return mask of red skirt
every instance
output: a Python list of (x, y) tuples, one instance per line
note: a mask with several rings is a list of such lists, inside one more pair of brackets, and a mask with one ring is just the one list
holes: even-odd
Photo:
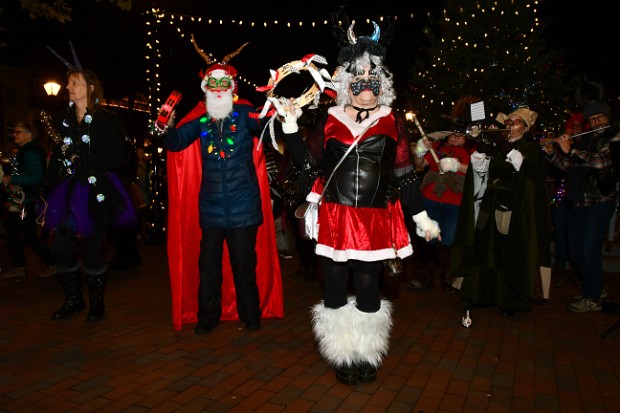
[(322, 203), (319, 208), (319, 222), (318, 240), (316, 251), (317, 255), (328, 257), (337, 262), (344, 262), (350, 260), (357, 260), (369, 262), (391, 259), (397, 257), (404, 258), (412, 254), (413, 250), (401, 206), (400, 201), (388, 204), (387, 208), (356, 208), (344, 205), (331, 203)]

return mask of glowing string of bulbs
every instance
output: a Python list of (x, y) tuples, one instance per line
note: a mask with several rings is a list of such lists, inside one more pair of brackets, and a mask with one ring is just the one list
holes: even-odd
[[(219, 19), (207, 18), (200, 16), (177, 13), (173, 13), (154, 8), (146, 12), (153, 17), (150, 20), (147, 16), (146, 22), (147, 28), (147, 34), (150, 39), (147, 44), (147, 54), (146, 59), (152, 61), (153, 72), (150, 68), (146, 68), (147, 80), (150, 85), (156, 80), (155, 87), (151, 86), (149, 103), (155, 101), (156, 106), (159, 107), (161, 103), (161, 85), (159, 82), (159, 76), (158, 69), (160, 65), (161, 53), (159, 46), (160, 42), (156, 35), (157, 31), (153, 24), (159, 25), (168, 24), (174, 26), (175, 30), (182, 39), (186, 39), (191, 44), (190, 36), (185, 34), (180, 24), (186, 21), (211, 25), (230, 25), (261, 29), (273, 27), (302, 28), (308, 28), (316, 29), (331, 25), (331, 21), (326, 19), (321, 21), (312, 20), (308, 21), (301, 20), (295, 21), (280, 21), (278, 20), (258, 22), (252, 21), (246, 21), (235, 19)], [(381, 22), (389, 19), (395, 21), (399, 21), (399, 16), (379, 16), (365, 19), (368, 24), (371, 24), (373, 20)], [(259, 85), (242, 76), (238, 76), (238, 80), (254, 88)], [(405, 18), (414, 19), (414, 13), (410, 13)], [(149, 109), (151, 111), (154, 103), (151, 103)]]

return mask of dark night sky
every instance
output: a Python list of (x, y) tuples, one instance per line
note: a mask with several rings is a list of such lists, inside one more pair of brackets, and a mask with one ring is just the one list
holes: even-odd
[[(122, 12), (104, 0), (98, 3), (93, 0), (75, 1), (73, 22), (64, 25), (42, 21), (33, 21), (15, 8), (17, 2), (8, 2), (1, 26), (8, 30), (0, 35), (10, 46), (0, 51), (0, 63), (29, 69), (42, 78), (53, 77), (64, 83), (64, 67), (44, 47), (48, 45), (69, 58), (68, 40), (73, 41), (83, 66), (94, 69), (103, 80), (107, 97), (117, 97), (147, 90), (145, 79), (145, 27), (141, 13), (150, 2), (143, 0), (134, 0), (134, 9), (131, 13)], [(241, 29), (230, 25), (219, 27), (215, 25), (187, 25), (194, 31), (201, 47), (219, 59), (248, 40), (251, 44), (231, 62), (245, 78), (259, 85), (267, 84), (269, 70), (309, 53), (316, 53), (327, 57), (329, 71), (334, 68), (337, 48), (329, 25), (315, 30), (289, 29)], [(601, 81), (612, 91), (620, 91), (618, 76), (612, 72), (611, 55), (614, 39), (611, 35), (612, 20), (616, 19), (602, 0), (593, 0), (577, 9), (568, 7), (567, 2), (560, 0), (545, 0), (540, 7), (545, 16), (551, 19), (551, 28), (546, 32), (549, 46), (567, 52), (567, 62), (575, 72), (586, 71), (591, 79)], [(231, 4), (201, 0), (159, 0), (156, 4), (166, 11), (241, 20), (269, 21), (327, 20), (341, 1), (275, 2), (277, 6), (266, 6), (266, 2), (236, 2)], [(165, 27), (162, 43), (165, 48), (162, 93), (179, 88), (193, 103), (201, 96), (198, 74), (206, 65), (187, 41)], [(388, 47), (387, 64), (395, 74), (397, 83), (404, 82), (416, 50), (424, 18), (400, 18), (395, 28), (395, 37)], [(370, 27), (360, 21), (360, 17), (389, 16), (407, 16), (411, 11), (417, 16), (439, 2), (431, 0), (421, 1), (384, 0), (362, 10), (347, 5), (347, 14), (357, 20), (361, 35)], [(240, 92), (258, 105), (262, 97), (242, 83)]]
[(612, 28), (617, 27), (618, 15), (610, 9), (610, 3), (600, 0), (593, 0), (582, 3), (573, 3), (562, 0), (544, 0), (541, 8), (542, 12), (551, 19), (551, 26), (545, 34), (548, 40), (548, 45), (566, 53), (566, 62), (574, 73), (586, 73), (589, 79), (601, 82), (608, 88), (609, 96), (620, 96), (620, 78), (614, 60), (614, 55), (617, 51), (616, 41), (617, 35)]

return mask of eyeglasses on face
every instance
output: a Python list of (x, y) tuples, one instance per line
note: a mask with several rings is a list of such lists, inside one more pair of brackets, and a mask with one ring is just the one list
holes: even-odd
[(214, 78), (216, 77), (208, 77), (205, 83), (206, 85), (209, 89), (214, 89), (218, 88), (227, 89), (231, 87), (232, 87), (232, 79), (228, 77)]
[(604, 122), (607, 120), (607, 116), (603, 114), (599, 114), (599, 115), (589, 117), (588, 120), (589, 123), (593, 123)]
[(30, 132), (26, 130), (19, 130), (15, 129), (17, 130), (13, 130), (13, 134), (26, 133)]
[(509, 118), (504, 121), (504, 125), (507, 127), (510, 127), (514, 125), (518, 125), (523, 124), (523, 120), (518, 118), (512, 119)]

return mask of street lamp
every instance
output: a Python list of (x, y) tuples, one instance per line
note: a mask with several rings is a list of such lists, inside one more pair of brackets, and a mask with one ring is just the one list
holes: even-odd
[(57, 96), (61, 86), (58, 83), (54, 82), (48, 82), (43, 85), (43, 86), (48, 96)]
[[(56, 99), (61, 87), (58, 83), (51, 81), (44, 84), (43, 87), (47, 95), (47, 102), (44, 101), (44, 111), (46, 105), (52, 110), (56, 110), (57, 104)], [(47, 144), (49, 148), (51, 138), (47, 133)]]

